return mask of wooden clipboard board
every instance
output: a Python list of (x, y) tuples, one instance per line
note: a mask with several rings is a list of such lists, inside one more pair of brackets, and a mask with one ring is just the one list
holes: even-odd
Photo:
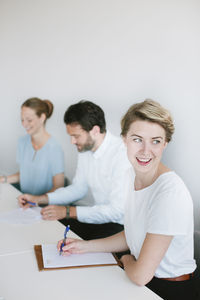
[(44, 268), (42, 252), (42, 246), (40, 245), (34, 245), (34, 250), (36, 257), (38, 267), (39, 271), (48, 271), (53, 270), (66, 269), (77, 268), (92, 267), (109, 266), (114, 266), (118, 265), (118, 266), (122, 267), (122, 263), (121, 262), (114, 253), (113, 255), (116, 261), (116, 263), (108, 264), (87, 265), (75, 266), (70, 266), (54, 268)]

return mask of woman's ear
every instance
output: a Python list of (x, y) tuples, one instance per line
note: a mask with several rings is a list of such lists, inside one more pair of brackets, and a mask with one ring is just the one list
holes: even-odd
[(40, 117), (41, 122), (44, 123), (46, 120), (46, 116), (43, 112)]
[(165, 142), (164, 148), (165, 150), (168, 144), (168, 142)]

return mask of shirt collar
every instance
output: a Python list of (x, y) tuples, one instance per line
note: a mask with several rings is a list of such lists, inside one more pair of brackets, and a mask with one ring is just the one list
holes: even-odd
[(104, 156), (104, 154), (107, 149), (107, 147), (109, 143), (109, 141), (111, 137), (111, 133), (108, 131), (107, 131), (103, 141), (96, 151), (93, 153), (93, 157), (96, 159), (100, 158), (103, 154)]

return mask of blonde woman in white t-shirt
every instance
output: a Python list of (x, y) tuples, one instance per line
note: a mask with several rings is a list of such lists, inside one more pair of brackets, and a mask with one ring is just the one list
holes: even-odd
[[(124, 231), (108, 238), (88, 241), (82, 241), (71, 239), (67, 239), (66, 244), (63, 248), (63, 255), (68, 255), (72, 253), (99, 252), (120, 252), (130, 249), (130, 254), (122, 255), (121, 259), (126, 273), (130, 280), (140, 286), (146, 285), (164, 299), (200, 299), (199, 291), (197, 289), (197, 281), (194, 275), (196, 267), (196, 263), (193, 257), (193, 206), (190, 194), (180, 177), (161, 162), (163, 152), (170, 141), (174, 131), (173, 121), (169, 111), (164, 108), (157, 102), (150, 100), (145, 100), (144, 102), (138, 103), (131, 106), (121, 121), (122, 136), (127, 147), (127, 154), (134, 170), (130, 170), (127, 175), (125, 187), (126, 202)], [(58, 251), (62, 242), (61, 240), (58, 244)]]

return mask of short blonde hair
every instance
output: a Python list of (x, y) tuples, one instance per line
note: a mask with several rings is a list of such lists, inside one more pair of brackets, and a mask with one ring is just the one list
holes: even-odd
[(171, 139), (175, 129), (174, 126), (172, 117), (169, 111), (163, 107), (157, 102), (150, 99), (146, 99), (145, 101), (132, 105), (124, 116), (121, 121), (121, 135), (125, 137), (131, 125), (134, 121), (139, 120), (144, 120), (156, 123), (160, 125), (160, 126), (164, 128), (166, 135), (166, 140), (168, 143)]

